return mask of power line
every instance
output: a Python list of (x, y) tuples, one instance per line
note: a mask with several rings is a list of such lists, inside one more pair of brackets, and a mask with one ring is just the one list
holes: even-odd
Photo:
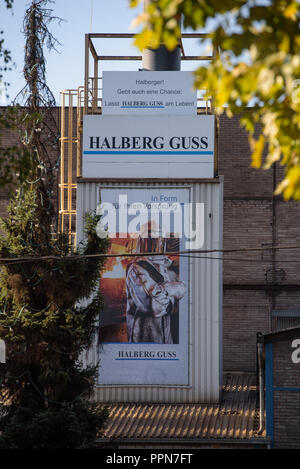
[[(91, 254), (84, 254), (61, 256), (50, 255), (46, 256), (36, 256), (16, 257), (0, 258), (0, 264), (9, 264), (44, 261), (51, 260), (66, 261), (86, 259), (127, 257), (133, 257), (174, 256), (184, 256), (193, 258), (200, 257), (204, 254), (215, 253), (223, 253), (223, 254), (239, 252), (259, 252), (275, 250), (293, 250), (300, 249), (300, 245), (294, 245), (292, 246), (281, 246), (249, 248), (223, 249), (201, 250), (172, 251), (170, 252), (152, 252), (130, 253), (104, 254), (105, 253)], [(254, 261), (251, 259), (243, 259), (233, 258), (229, 260)], [(220, 260), (228, 260), (230, 259), (208, 257), (209, 259)], [(286, 262), (297, 262), (297, 260), (289, 260)], [(269, 262), (266, 260), (261, 260), (264, 262)], [(259, 262), (259, 259), (255, 260)]]
[[(178, 257), (180, 257), (194, 259), (199, 259), (218, 260), (227, 261), (248, 262), (255, 262), (268, 263), (272, 262), (271, 260), (255, 258), (238, 258), (218, 257), (200, 256), (194, 255), (196, 256), (190, 255), (185, 255), (183, 254)], [(278, 259), (276, 262), (277, 264), (284, 263), (300, 263), (300, 258), (298, 259), (287, 259), (282, 260)]]

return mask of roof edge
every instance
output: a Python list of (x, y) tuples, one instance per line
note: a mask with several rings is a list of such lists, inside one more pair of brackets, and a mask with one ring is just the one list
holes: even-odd
[(300, 326), (295, 326), (297, 327), (293, 327), (276, 331), (269, 333), (264, 334), (259, 332), (257, 335), (257, 340), (266, 344), (269, 343), (276, 342), (293, 338), (300, 335)]
[(245, 439), (241, 438), (240, 439), (234, 438), (198, 438), (200, 439), (194, 438), (99, 438), (95, 443), (96, 445), (101, 444), (110, 444), (114, 445), (120, 443), (129, 443), (140, 444), (144, 443), (179, 444), (193, 443), (194, 444), (208, 443), (225, 444), (251, 444), (266, 445), (271, 443), (271, 439), (267, 437), (255, 437), (251, 438)]

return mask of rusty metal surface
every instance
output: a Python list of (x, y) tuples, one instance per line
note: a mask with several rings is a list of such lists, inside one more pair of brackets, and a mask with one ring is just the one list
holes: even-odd
[(256, 377), (252, 374), (226, 374), (223, 387), (222, 399), (219, 404), (203, 404), (199, 403), (177, 404), (170, 404), (120, 403), (109, 405), (110, 414), (102, 440), (126, 441), (135, 440), (155, 440), (159, 439), (170, 440), (225, 439), (242, 440), (261, 439), (265, 437), (265, 432), (261, 435), (256, 435), (258, 413), (257, 408)]

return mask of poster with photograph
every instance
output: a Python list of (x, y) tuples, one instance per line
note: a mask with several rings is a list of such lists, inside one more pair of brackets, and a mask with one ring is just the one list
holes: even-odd
[[(114, 255), (108, 258), (100, 282), (100, 287), (104, 300), (104, 308), (100, 315), (99, 384), (108, 385), (118, 384), (157, 385), (189, 385), (189, 379), (189, 259), (177, 253), (184, 250), (184, 229), (178, 225), (187, 221), (183, 216), (183, 207), (189, 203), (189, 189), (125, 188), (101, 188), (101, 203), (112, 204), (116, 216), (115, 233), (111, 240), (109, 254)], [(120, 220), (120, 210), (126, 210), (126, 222)], [(120, 205), (120, 200), (125, 203), (126, 207)]]

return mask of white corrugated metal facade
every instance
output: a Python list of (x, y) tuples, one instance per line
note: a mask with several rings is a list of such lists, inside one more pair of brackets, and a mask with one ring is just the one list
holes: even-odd
[[(189, 351), (189, 386), (155, 385), (101, 385), (95, 387), (95, 400), (101, 402), (174, 402), (181, 403), (204, 402), (215, 402), (219, 400), (222, 381), (222, 266), (221, 253), (204, 253), (202, 259), (190, 256), (189, 271), (189, 300), (190, 304)], [(96, 209), (99, 202), (100, 188), (128, 189), (171, 188), (188, 188), (190, 192), (190, 203), (205, 203), (205, 238), (203, 250), (222, 250), (223, 226), (223, 183), (221, 178), (217, 178), (210, 181), (206, 180), (177, 182), (103, 182), (95, 180), (82, 180), (77, 183), (77, 241), (81, 242), (83, 235), (83, 216), (85, 212)], [(84, 363), (97, 365), (99, 359), (97, 343), (83, 356)]]

